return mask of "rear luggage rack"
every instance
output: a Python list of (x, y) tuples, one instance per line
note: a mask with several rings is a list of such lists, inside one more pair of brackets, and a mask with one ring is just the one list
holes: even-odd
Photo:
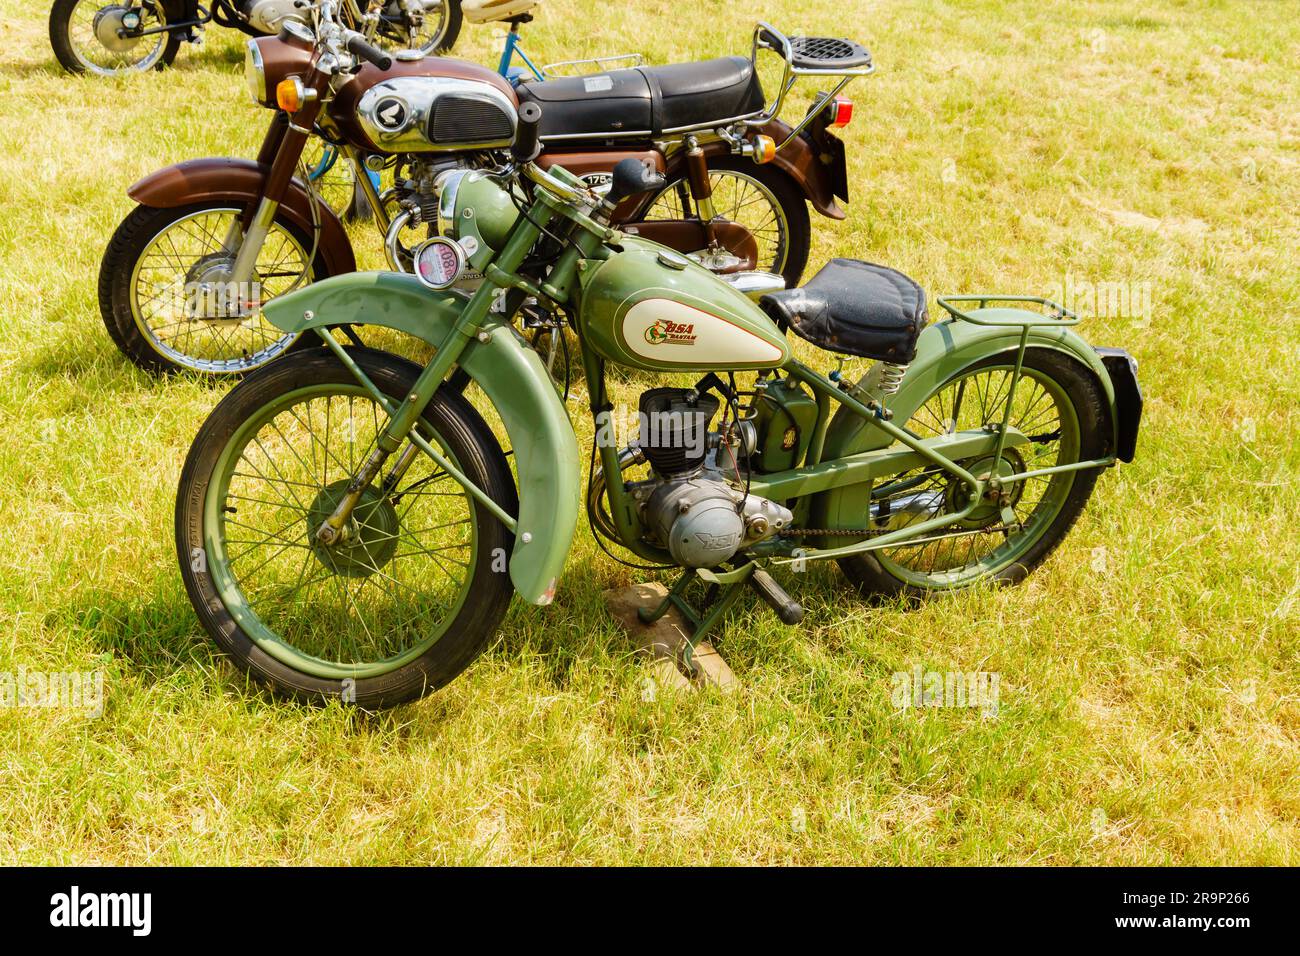
[[(980, 294), (976, 295), (953, 295), (936, 297), (936, 303), (956, 319), (983, 326), (1002, 326), (1023, 328), (1027, 333), (1028, 327), (1049, 325), (1072, 326), (1080, 322), (1079, 316), (1063, 306), (1049, 299), (1035, 296)], [(1016, 308), (989, 308), (989, 303), (1001, 302), (1043, 306), (1049, 313)], [(977, 308), (969, 312), (957, 308), (955, 303), (977, 303)]]
[(789, 92), (801, 76), (840, 76), (839, 82), (828, 92), (819, 92), (815, 101), (788, 137), (776, 146), (777, 151), (806, 128), (818, 114), (822, 107), (829, 102), (854, 78), (874, 74), (875, 68), (870, 52), (856, 42), (842, 38), (812, 37), (788, 37), (767, 22), (758, 22), (753, 35), (751, 58), (757, 71), (757, 56), (760, 50), (769, 50), (778, 54), (784, 62), (784, 72), (775, 99), (761, 113), (739, 120), (748, 126), (764, 126), (778, 115)]

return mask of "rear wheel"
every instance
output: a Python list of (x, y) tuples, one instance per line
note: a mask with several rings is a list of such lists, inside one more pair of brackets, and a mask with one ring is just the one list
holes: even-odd
[(178, 52), (181, 40), (174, 32), (147, 33), (167, 24), (161, 3), (156, 0), (126, 0), (116, 3), (99, 0), (56, 0), (49, 15), (49, 35), (54, 54), (62, 67), (69, 72), (109, 76), (164, 68), (173, 61)]
[(391, 0), (382, 11), (382, 20), (375, 38), (379, 46), (390, 50), (415, 49), (427, 55), (446, 53), (456, 43), (462, 24), (462, 13), (459, 0), (415, 0), (416, 4), (424, 9), (414, 18), (404, 11), (404, 0)]
[[(963, 588), (980, 582), (1019, 583), (1059, 545), (1082, 511), (1096, 482), (1098, 469), (1031, 478), (1006, 486), (1006, 500), (981, 506), (968, 517), (904, 543), (840, 560), (843, 571), (861, 590), (875, 593), (916, 595)], [(995, 473), (1009, 475), (1104, 457), (1110, 453), (1109, 421), (1102, 389), (1090, 371), (1079, 362), (1054, 351), (1030, 348), (1025, 355), (1023, 375), (1017, 384), (1009, 425), (1028, 437), (1029, 442), (1004, 450), (997, 462), (990, 456), (957, 462), (979, 478)], [(907, 422), (906, 428), (923, 439), (1001, 423), (1013, 367), (1011, 357), (993, 356), (962, 371), (938, 387)], [(870, 491), (870, 527), (881, 534), (964, 509), (968, 502), (962, 481), (932, 465), (881, 480)]]
[(282, 355), (300, 341), (300, 336), (282, 332), (267, 321), (259, 307), (241, 305), (235, 318), (223, 318), (233, 298), (260, 303), (329, 274), (320, 255), (311, 263), (312, 241), (293, 224), (280, 217), (275, 220), (257, 260), (253, 288), (239, 289), (227, 280), (234, 262), (238, 225), (245, 210), (225, 202), (216, 201), (162, 209), (140, 205), (126, 217), (113, 235), (101, 265), (98, 287), (101, 314), (111, 337), (125, 355), (148, 372), (189, 371), (211, 376), (242, 375)]
[[(709, 158), (709, 173), (715, 215), (745, 227), (754, 238), (758, 249), (756, 269), (781, 275), (789, 288), (796, 287), (806, 266), (810, 247), (810, 221), (805, 197), (789, 176), (775, 168), (732, 157)], [(652, 199), (643, 217), (647, 220), (670, 220), (696, 217), (696, 208), (686, 180), (678, 180), (669, 184)]]
[[(306, 351), (255, 373), (232, 390), (203, 424), (187, 457), (177, 494), (176, 533), (182, 572), (191, 601), (210, 636), (246, 672), (279, 693), (309, 701), (337, 698), (369, 708), (389, 706), (420, 697), (454, 678), (479, 655), (499, 625), (513, 593), (505, 563), (514, 543), (510, 532), (424, 454), (406, 446), (386, 461), (379, 480), (366, 489), (340, 542), (324, 546), (315, 536), (388, 421), (386, 413), (332, 353)], [(518, 503), (509, 466), (489, 427), (463, 398), (442, 390), (433, 398), (417, 427), (426, 439), (508, 512), (516, 513)], [(386, 353), (359, 348), (350, 352), (378, 388), (396, 404), (409, 393), (421, 369)], [(400, 470), (407, 449), (413, 453), (404, 471)]]

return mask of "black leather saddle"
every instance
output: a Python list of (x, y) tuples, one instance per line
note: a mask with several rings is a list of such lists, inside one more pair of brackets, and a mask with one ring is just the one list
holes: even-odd
[(520, 102), (536, 101), (542, 107), (541, 138), (560, 136), (597, 139), (613, 134), (645, 133), (646, 138), (656, 137), (666, 130), (724, 120), (762, 110), (764, 103), (762, 89), (749, 58), (734, 56), (691, 63), (625, 69), (545, 81), (521, 83), (516, 89)]
[(760, 298), (760, 305), (783, 329), (787, 327), (809, 342), (830, 351), (897, 364), (907, 364), (915, 357), (917, 339), (928, 320), (925, 292), (916, 282), (896, 270), (863, 261), (841, 258), (832, 259), (804, 286), (768, 294)]

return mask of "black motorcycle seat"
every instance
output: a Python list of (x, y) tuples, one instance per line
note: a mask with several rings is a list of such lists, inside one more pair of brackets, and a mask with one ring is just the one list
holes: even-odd
[(521, 102), (533, 101), (542, 107), (540, 138), (558, 137), (598, 139), (607, 136), (642, 132), (649, 138), (670, 130), (755, 113), (765, 106), (761, 86), (749, 59), (735, 56), (691, 63), (626, 69), (520, 84), (516, 89)]
[(767, 294), (760, 299), (760, 305), (782, 328), (788, 327), (805, 340), (830, 351), (902, 365), (915, 359), (917, 339), (928, 320), (925, 292), (915, 281), (893, 269), (859, 260), (832, 258), (805, 286)]

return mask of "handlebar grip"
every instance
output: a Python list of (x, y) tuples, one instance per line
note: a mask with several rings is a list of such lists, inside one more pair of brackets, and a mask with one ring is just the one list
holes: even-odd
[(529, 101), (519, 107), (515, 138), (511, 148), (512, 155), (517, 162), (528, 162), (535, 158), (541, 150), (538, 135), (542, 113), (541, 107), (537, 103)]
[(631, 196), (662, 189), (666, 184), (666, 177), (650, 164), (635, 157), (627, 157), (616, 164), (612, 171), (610, 188), (605, 198), (610, 207), (615, 207), (625, 199)]
[(392, 65), (392, 59), (387, 53), (372, 45), (360, 34), (353, 33), (346, 41), (345, 48), (349, 52), (371, 63), (382, 70), (388, 70)]

